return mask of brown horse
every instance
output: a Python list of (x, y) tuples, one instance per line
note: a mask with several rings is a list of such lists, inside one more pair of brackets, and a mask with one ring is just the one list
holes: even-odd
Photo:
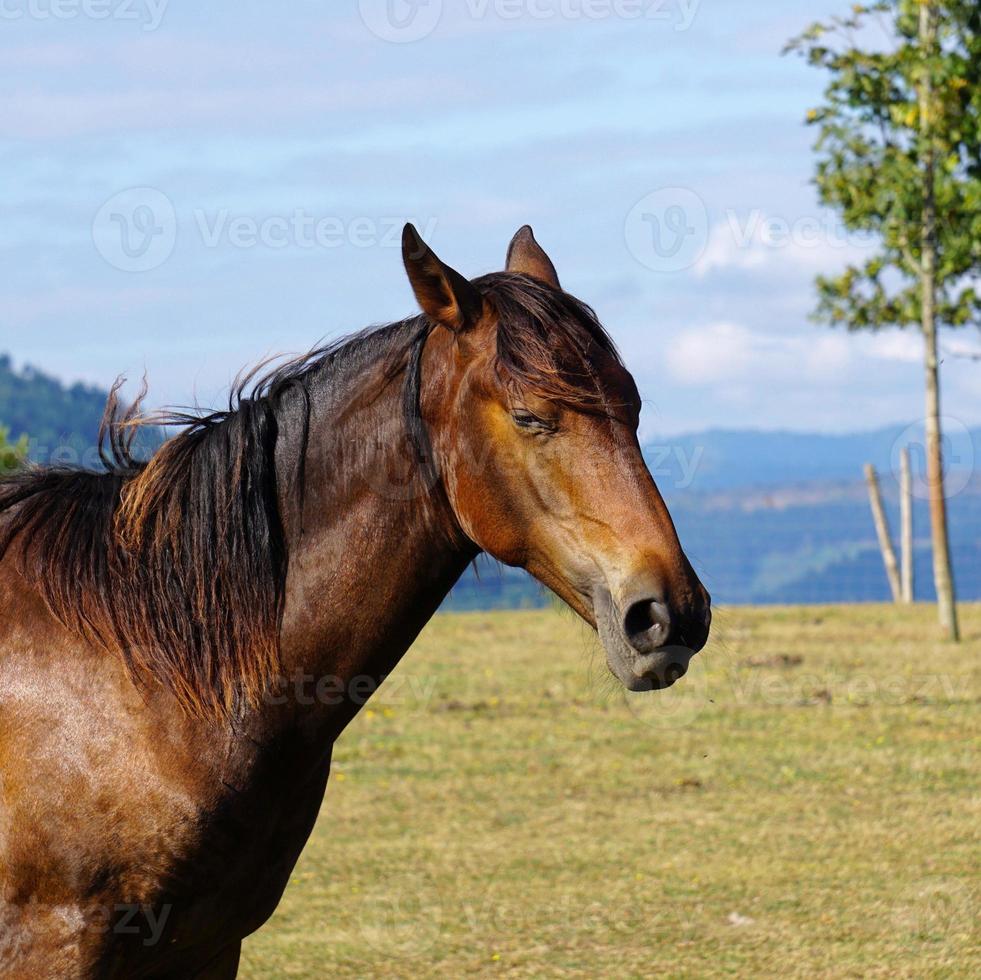
[(223, 412), (193, 419), (146, 464), (134, 460), (129, 439), (142, 422), (110, 400), (105, 473), (31, 468), (0, 480), (0, 975), (6, 978), (90, 977), (223, 978), (236, 976), (241, 940), (261, 926), (275, 909), (322, 805), (333, 742), (404, 653), (479, 551), (530, 571), (599, 631), (612, 672), (632, 691), (671, 684), (708, 639), (710, 600), (687, 560), (638, 446), (638, 391), (592, 311), (562, 290), (551, 262), (526, 226), (511, 243), (506, 272), (468, 281), (440, 261), (408, 225), (402, 242), (406, 269), (424, 315), (355, 336), (278, 370)]

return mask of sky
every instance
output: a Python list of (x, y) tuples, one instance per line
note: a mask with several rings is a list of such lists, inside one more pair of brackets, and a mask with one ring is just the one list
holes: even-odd
[[(871, 247), (816, 204), (811, 133), (801, 121), (820, 97), (823, 77), (780, 48), (814, 18), (845, 9), (839, 0), (341, 0), (273, 5), (251, 0), (0, 0), (0, 350), (62, 378), (108, 385), (120, 374), (148, 377), (154, 404), (219, 404), (238, 370), (273, 353), (305, 351), (317, 342), (415, 311), (397, 247), (402, 223), (412, 220), (443, 259), (469, 277), (501, 268), (510, 236), (527, 221), (552, 257), (565, 287), (594, 306), (618, 344), (644, 398), (644, 438), (719, 427), (853, 432), (922, 417), (922, 375), (919, 334), (899, 331), (856, 337), (812, 323), (814, 275), (838, 269)], [(945, 414), (967, 424), (981, 423), (981, 367), (947, 356), (944, 366)], [(950, 335), (944, 348), (981, 347), (974, 331)]]

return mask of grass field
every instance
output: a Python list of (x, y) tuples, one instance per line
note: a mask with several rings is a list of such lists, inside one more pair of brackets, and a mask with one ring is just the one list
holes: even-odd
[(437, 616), (395, 675), (340, 740), (323, 815), (276, 916), (244, 946), (242, 975), (247, 978), (408, 977), (981, 977), (979, 946), (981, 793), (978, 779), (981, 607), (964, 608), (965, 641), (959, 648), (937, 641), (932, 608), (870, 607), (732, 610), (718, 614), (715, 637), (683, 681), (668, 693), (626, 696), (608, 676), (597, 643), (571, 615), (556, 611)]

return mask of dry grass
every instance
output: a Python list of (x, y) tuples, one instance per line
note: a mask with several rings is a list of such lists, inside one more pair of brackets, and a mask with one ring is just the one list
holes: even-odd
[(965, 643), (956, 648), (937, 641), (932, 608), (863, 607), (728, 611), (719, 617), (716, 637), (684, 681), (669, 693), (629, 697), (609, 681), (595, 643), (569, 614), (554, 612), (443, 615), (434, 620), (395, 676), (340, 740), (324, 813), (276, 917), (245, 945), (243, 977), (717, 977), (962, 977), (981, 975), (978, 926), (978, 705), (981, 692), (981, 607), (964, 608)]

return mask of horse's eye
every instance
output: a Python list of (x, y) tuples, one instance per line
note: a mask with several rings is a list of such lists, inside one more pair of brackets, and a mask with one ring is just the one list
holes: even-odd
[(550, 432), (554, 430), (554, 425), (547, 420), (543, 419), (526, 409), (514, 409), (511, 413), (515, 423), (519, 428), (534, 432)]

